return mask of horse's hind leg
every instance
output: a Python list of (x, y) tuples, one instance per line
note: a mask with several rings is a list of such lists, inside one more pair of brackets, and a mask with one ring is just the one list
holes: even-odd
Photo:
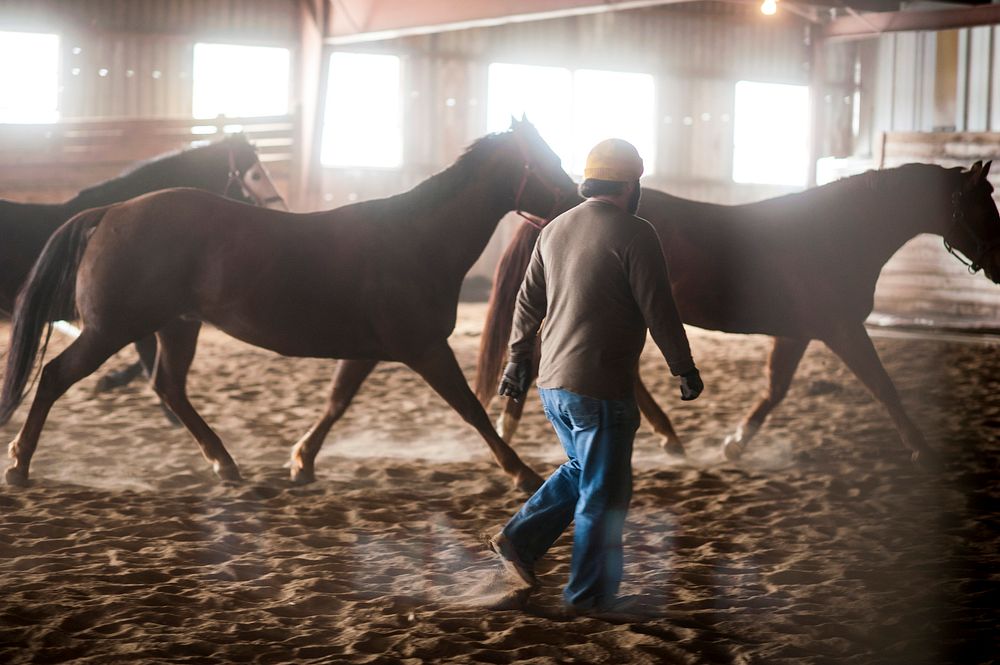
[(340, 360), (331, 384), (331, 392), (324, 412), (320, 419), (292, 448), (290, 464), (291, 470), (290, 475), (293, 482), (303, 484), (315, 481), (315, 459), (329, 431), (346, 410), (362, 384), (377, 364), (375, 360)]
[(681, 457), (685, 456), (685, 451), (682, 443), (665, 412), (659, 406), (643, 383), (641, 379), (637, 377), (635, 390), (637, 405), (656, 433), (662, 437), (660, 446), (667, 454)]
[(125, 345), (129, 340), (115, 341), (106, 337), (101, 337), (86, 329), (65, 350), (45, 365), (25, 423), (9, 447), (9, 455), (12, 461), (5, 473), (5, 481), (11, 485), (26, 485), (28, 478), (30, 461), (35, 451), (41, 431), (52, 405), (74, 384), (97, 370), (101, 364)]
[(120, 370), (108, 372), (99, 379), (96, 388), (96, 392), (103, 392), (127, 385), (142, 373), (151, 376), (155, 365), (156, 357), (156, 343), (154, 335), (149, 335), (133, 343), (140, 359)]
[[(99, 379), (96, 388), (96, 392), (103, 392), (127, 385), (141, 374), (152, 377), (155, 369), (157, 352), (156, 336), (152, 334), (136, 341), (134, 345), (139, 357), (138, 361), (120, 370), (108, 372)], [(166, 418), (173, 426), (180, 426), (180, 422), (161, 400), (160, 404)]]
[(406, 363), (419, 373), (463, 418), (476, 429), (485, 440), (501, 469), (511, 477), (518, 488), (532, 494), (541, 484), (542, 480), (531, 468), (527, 466), (497, 433), (492, 427), (488, 416), (470, 388), (451, 349), (445, 342), (432, 349), (421, 358)]
[(823, 339), (825, 343), (839, 356), (887, 410), (901, 436), (902, 442), (911, 452), (911, 458), (914, 464), (924, 463), (932, 467), (936, 464), (936, 454), (928, 446), (920, 430), (909, 417), (905, 411), (894, 385), (884, 368), (869, 336), (861, 323), (857, 325), (840, 329)]
[(780, 337), (776, 336), (767, 365), (768, 384), (757, 402), (734, 432), (726, 437), (723, 444), (723, 453), (726, 458), (732, 460), (739, 459), (748, 444), (763, 424), (768, 415), (783, 399), (787, 393), (798, 365), (809, 343), (809, 339)]
[(160, 347), (158, 363), (154, 372), (153, 387), (164, 402), (173, 412), (196, 440), (204, 456), (220, 479), (237, 482), (241, 477), (237, 466), (217, 435), (193, 408), (186, 393), (186, 378), (196, 350), (200, 322), (176, 319), (157, 332)]

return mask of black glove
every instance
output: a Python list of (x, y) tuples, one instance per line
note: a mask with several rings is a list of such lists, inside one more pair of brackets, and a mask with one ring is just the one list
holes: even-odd
[(502, 396), (507, 396), (515, 401), (519, 401), (527, 391), (529, 386), (529, 376), (531, 363), (527, 361), (522, 361), (518, 362), (509, 362), (504, 370), (498, 390), (498, 394)]
[(700, 376), (699, 372), (696, 368), (680, 376), (680, 381), (681, 399), (684, 401), (690, 401), (696, 399), (702, 392), (704, 388), (704, 384)]

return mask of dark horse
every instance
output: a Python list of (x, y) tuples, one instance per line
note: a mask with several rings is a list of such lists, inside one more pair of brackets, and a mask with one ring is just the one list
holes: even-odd
[[(773, 408), (783, 399), (810, 339), (819, 339), (835, 352), (887, 409), (914, 461), (931, 454), (920, 431), (907, 415), (863, 325), (872, 309), (875, 284), (883, 265), (906, 241), (923, 232), (941, 235), (947, 248), (975, 272), (981, 268), (989, 279), (1000, 284), (1000, 220), (987, 177), (990, 165), (977, 162), (968, 170), (920, 164), (869, 172), (807, 191), (746, 205), (724, 206), (682, 199), (651, 189), (644, 189), (638, 214), (651, 222), (658, 232), (668, 262), (674, 297), (685, 324), (726, 332), (766, 334), (775, 337), (767, 368), (768, 386), (733, 434), (727, 437), (722, 450), (729, 459), (738, 458)], [(498, 267), (481, 345), (476, 393), (485, 405), (494, 394), (509, 336), (514, 300), (539, 231), (524, 224), (513, 239)], [(684, 454), (670, 421), (639, 381), (636, 400), (669, 451)], [(498, 428), (506, 440), (512, 436), (524, 405), (508, 400)]]
[[(281, 209), (287, 209), (259, 161), (255, 150), (243, 134), (235, 134), (214, 143), (158, 157), (139, 164), (120, 176), (86, 189), (70, 200), (56, 204), (31, 204), (0, 200), (0, 313), (9, 315), (13, 312), (16, 296), (50, 236), (72, 216), (84, 210), (119, 202), (153, 191), (176, 187), (194, 187), (246, 202)], [(156, 351), (155, 338), (136, 341), (136, 346), (147, 369), (151, 371)], [(117, 383), (123, 383), (140, 372), (139, 366), (133, 366), (118, 378)]]
[(400, 361), (414, 369), (483, 436), (501, 468), (524, 490), (536, 489), (541, 480), (494, 431), (488, 417), (468, 385), (446, 339), (454, 329), (460, 284), (505, 213), (515, 208), (540, 217), (561, 211), (557, 204), (572, 197), (575, 186), (531, 123), (515, 121), (509, 131), (479, 139), (450, 167), (403, 194), (319, 213), (298, 215), (251, 207), (191, 189), (167, 190), (78, 215), (56, 232), (34, 267), (14, 313), (10, 347), (0, 403), (0, 424), (7, 422), (23, 397), (46, 322), (69, 309), (75, 303), (84, 327), (79, 338), (44, 367), (28, 417), (9, 449), (12, 462), (4, 478), (15, 486), (27, 482), (29, 464), (50, 406), (74, 383), (96, 370), (109, 356), (128, 343), (155, 332), (161, 347), (153, 383), (158, 394), (189, 430), (218, 475), (230, 481), (241, 475), (221, 441), (187, 401), (185, 382), (203, 320), (244, 341), (291, 356), (340, 358), (324, 415), (291, 449), (291, 474), (294, 482), (314, 481), (314, 462), (324, 438), (379, 360)]

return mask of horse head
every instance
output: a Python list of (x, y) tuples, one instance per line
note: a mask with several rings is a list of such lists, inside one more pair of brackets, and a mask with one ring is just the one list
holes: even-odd
[(505, 133), (511, 137), (514, 150), (512, 157), (520, 171), (514, 195), (514, 210), (530, 224), (539, 228), (556, 216), (579, 203), (576, 185), (562, 168), (560, 159), (544, 140), (532, 124), (523, 115), (521, 120), (512, 117), (510, 129)]
[(969, 267), (971, 273), (982, 269), (985, 275), (994, 282), (1000, 284), (1000, 215), (992, 195), (994, 189), (987, 179), (992, 161), (985, 162), (978, 161), (968, 170), (961, 170), (958, 188), (952, 192), (952, 218), (950, 226), (944, 235), (944, 242), (947, 249)]
[(273, 184), (268, 173), (261, 163), (255, 147), (248, 140), (245, 134), (237, 133), (228, 136), (215, 145), (228, 156), (228, 179), (224, 193), (225, 196), (269, 208), (288, 211), (287, 206)]

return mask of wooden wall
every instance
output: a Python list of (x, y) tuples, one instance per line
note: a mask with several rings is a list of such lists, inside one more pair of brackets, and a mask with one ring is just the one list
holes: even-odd
[[(741, 79), (807, 85), (810, 79), (807, 22), (787, 12), (773, 18), (763, 17), (756, 6), (719, 2), (702, 2), (514, 24), (338, 47), (342, 51), (395, 54), (402, 58), (404, 113), (404, 166), (399, 169), (321, 169), (309, 206), (318, 209), (405, 190), (455, 160), (466, 145), (486, 132), (487, 68), (493, 62), (502, 62), (652, 73), (657, 90), (657, 173), (643, 183), (681, 196), (720, 203), (742, 203), (787, 193), (797, 188), (733, 183), (732, 175), (734, 85)], [(471, 274), (490, 278), (496, 261), (519, 219), (511, 215), (503, 223)], [(829, 68), (853, 72), (853, 61), (843, 66), (834, 58)]]
[[(293, 61), (298, 47), (300, 14), (297, 0), (0, 0), (0, 30), (21, 30), (60, 34), (60, 122), (53, 125), (0, 125), (0, 196), (16, 200), (61, 201), (83, 187), (114, 176), (135, 162), (189, 146), (192, 142), (221, 136), (222, 123), (191, 120), (193, 45), (200, 41), (277, 46), (292, 49)], [(225, 125), (242, 125), (258, 148), (281, 193), (291, 196), (296, 171), (293, 167), (296, 114), (281, 118), (227, 119)], [(217, 125), (219, 132), (210, 135), (192, 133), (191, 127)], [(297, 92), (293, 88), (290, 108), (295, 108)]]
[(239, 126), (257, 148), (260, 161), (268, 171), (278, 191), (288, 200), (292, 143), (295, 127), (286, 116), (269, 118), (232, 118), (196, 122), (186, 119), (129, 119), (69, 121), (51, 125), (0, 125), (0, 198), (19, 201), (45, 203), (67, 200), (84, 188), (118, 175), (136, 163), (154, 156), (190, 147), (193, 142), (219, 140), (227, 127)]

